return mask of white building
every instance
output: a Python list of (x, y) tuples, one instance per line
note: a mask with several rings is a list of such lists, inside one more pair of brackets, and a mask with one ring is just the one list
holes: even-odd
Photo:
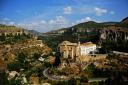
[(96, 49), (96, 44), (94, 44), (91, 42), (86, 42), (88, 43), (84, 43), (79, 46), (80, 55), (83, 56), (81, 55), (86, 55), (91, 53), (92, 52), (93, 54)]

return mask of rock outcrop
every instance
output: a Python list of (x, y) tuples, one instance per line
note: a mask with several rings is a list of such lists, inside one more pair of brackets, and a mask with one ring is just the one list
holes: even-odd
[(118, 27), (114, 26), (110, 27), (110, 26), (106, 28), (103, 28), (103, 29), (99, 31), (99, 40), (101, 41), (99, 41), (102, 47), (103, 45), (104, 49), (107, 49), (108, 51), (113, 50), (121, 51), (126, 52), (128, 52), (128, 45), (127, 47), (128, 43), (128, 29), (123, 27)]
[(121, 40), (128, 41), (128, 29), (126, 29), (119, 27), (107, 27), (109, 28), (105, 28), (101, 30), (100, 31), (100, 39), (104, 41), (104, 40), (108, 40), (116, 42), (119, 40)]

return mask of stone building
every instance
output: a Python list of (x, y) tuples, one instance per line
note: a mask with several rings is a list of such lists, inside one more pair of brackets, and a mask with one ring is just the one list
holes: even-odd
[(42, 40), (37, 40), (37, 38), (32, 38), (34, 39), (29, 39), (27, 42), (27, 43), (30, 47), (34, 46), (38, 46), (43, 47), (44, 45), (42, 42)]
[(11, 29), (6, 28), (2, 28), (4, 29), (0, 28), (0, 36), (5, 35), (3, 36), (12, 35), (12, 36), (25, 34), (27, 35), (29, 33), (23, 29), (17, 28), (18, 29), (13, 29), (9, 28)]
[(64, 42), (60, 43), (58, 47), (59, 47), (59, 51), (62, 53), (64, 58), (69, 58), (70, 56), (73, 60), (74, 56), (78, 56), (77, 51), (76, 53), (77, 49), (76, 51), (77, 45), (77, 43), (72, 43), (68, 41), (62, 41)]
[(80, 41), (79, 43), (72, 43), (68, 41), (64, 41), (58, 45), (60, 53), (62, 53), (62, 54), (64, 58), (68, 58), (71, 57), (69, 58), (74, 59), (74, 57), (77, 57), (86, 55), (90, 54), (90, 53), (95, 51), (96, 49), (96, 44), (91, 43), (93, 42), (89, 42), (81, 44), (80, 45)]

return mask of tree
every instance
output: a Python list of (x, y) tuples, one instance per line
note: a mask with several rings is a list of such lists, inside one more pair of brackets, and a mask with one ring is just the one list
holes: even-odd
[(54, 66), (56, 67), (57, 65), (58, 67), (61, 62), (60, 58), (61, 54), (58, 52), (54, 55), (56, 56), (55, 61), (53, 65)]
[(41, 57), (41, 54), (37, 53), (34, 53), (33, 58), (35, 59), (39, 59), (37, 58)]
[(51, 67), (51, 64), (50, 63), (45, 61), (43, 66), (47, 68), (47, 67)]
[(70, 77), (72, 78), (68, 81), (68, 85), (76, 85), (76, 79), (74, 77)]
[(21, 81), (17, 79), (16, 80), (16, 76), (10, 80), (8, 85), (22, 85)]
[(20, 69), (24, 69), (28, 67), (29, 66), (25, 64), (28, 64), (26, 62), (27, 54), (26, 54), (22, 52), (20, 53), (19, 53), (16, 59), (17, 60), (8, 64), (8, 68), (9, 70), (13, 70), (20, 71)]
[(85, 73), (86, 73), (90, 76), (92, 76), (94, 73), (95, 69), (96, 69), (94, 64), (92, 62), (90, 65), (89, 64), (85, 70), (84, 69)]
[(22, 52), (20, 53), (19, 53), (17, 58), (16, 58), (19, 62), (24, 63), (25, 59), (26, 57), (27, 59), (27, 54), (26, 54)]
[(7, 75), (4, 71), (0, 71), (0, 84), (3, 85), (8, 85), (8, 82)]

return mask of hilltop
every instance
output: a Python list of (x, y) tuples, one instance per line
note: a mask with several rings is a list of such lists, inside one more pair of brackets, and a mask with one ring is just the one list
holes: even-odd
[(29, 30), (15, 26), (11, 25), (8, 25), (0, 24), (0, 35), (4, 34), (7, 35), (11, 35), (9, 34), (14, 35), (21, 34), (25, 33), (26, 34), (31, 34), (37, 36), (39, 36), (41, 33), (34, 30)]
[(3, 34), (9, 34), (13, 33), (11, 34), (21, 33), (21, 34), (25, 31), (21, 28), (19, 28), (15, 26), (9, 26), (1, 24), (0, 25), (0, 35)]
[(101, 22), (99, 23), (94, 21), (90, 21), (77, 24), (71, 27), (59, 29), (58, 30), (54, 30), (44, 33), (45, 34), (57, 34), (55, 35), (60, 34), (61, 34), (69, 30), (76, 30), (77, 32), (82, 31), (80, 32), (87, 31), (93, 29), (101, 29), (107, 27), (113, 26), (120, 27), (124, 27), (128, 28), (127, 26), (128, 18), (128, 17), (126, 18), (125, 18), (120, 22)]

